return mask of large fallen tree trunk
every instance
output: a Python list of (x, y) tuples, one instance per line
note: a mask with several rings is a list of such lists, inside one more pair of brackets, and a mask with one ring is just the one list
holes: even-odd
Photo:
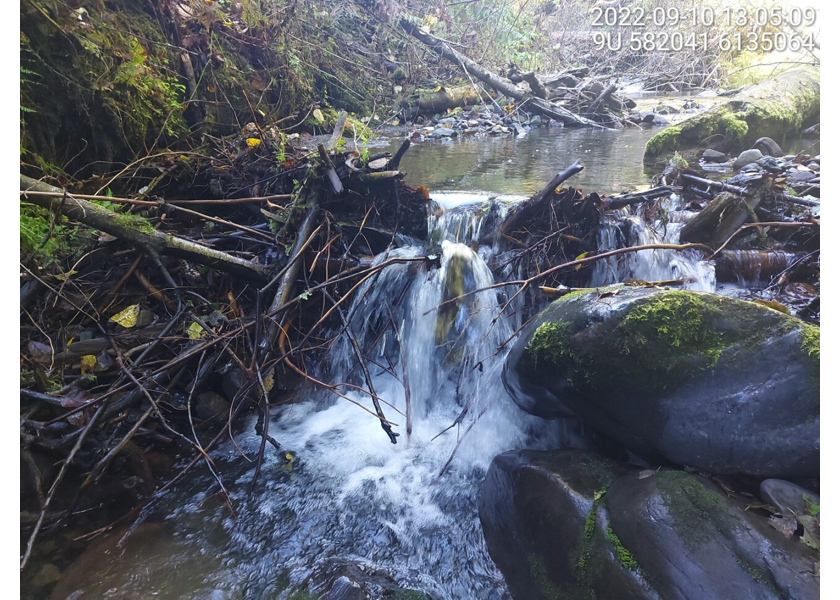
[(159, 254), (172, 254), (240, 276), (250, 280), (266, 281), (266, 270), (263, 266), (196, 243), (191, 241), (155, 230), (147, 220), (137, 216), (124, 213), (118, 213), (66, 193), (61, 197), (37, 195), (25, 195), (26, 191), (61, 193), (60, 189), (40, 181), (20, 175), (20, 189), (23, 193), (22, 199), (50, 210), (58, 210), (70, 219), (105, 232), (135, 245)]
[(445, 88), (441, 86), (437, 91), (430, 91), (420, 92), (415, 104), (406, 109), (410, 118), (421, 114), (426, 115), (440, 113), (454, 108), (475, 105), (492, 99), (487, 95), (480, 93), (475, 86), (463, 86), (451, 88)]
[(820, 117), (820, 82), (819, 67), (808, 66), (789, 70), (771, 79), (749, 88), (731, 100), (704, 113), (665, 129), (648, 140), (645, 150), (645, 162), (651, 162), (675, 151), (700, 150), (710, 147), (722, 151), (741, 151), (765, 135), (781, 142), (792, 132), (798, 131)]
[(589, 126), (603, 128), (600, 124), (575, 114), (564, 108), (539, 98), (532, 97), (526, 92), (518, 88), (511, 82), (504, 79), (483, 68), (472, 60), (450, 47), (446, 42), (430, 34), (423, 32), (412, 22), (402, 18), (401, 26), (409, 33), (442, 56), (455, 64), (463, 67), (468, 73), (490, 85), (494, 90), (518, 101), (524, 103), (523, 108), (532, 112), (546, 116), (561, 121), (566, 125)]

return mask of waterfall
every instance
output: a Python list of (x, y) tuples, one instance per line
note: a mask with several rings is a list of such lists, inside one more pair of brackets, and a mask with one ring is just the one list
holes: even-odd
[[(598, 287), (635, 279), (646, 281), (658, 281), (688, 278), (692, 280), (684, 285), (682, 289), (710, 292), (714, 292), (716, 285), (715, 267), (711, 262), (702, 262), (703, 254), (697, 250), (681, 251), (656, 249), (628, 253), (600, 260), (595, 265), (589, 283), (590, 287)], [(651, 244), (679, 244), (679, 233), (684, 225), (682, 214), (675, 210), (674, 220), (668, 210), (678, 205), (678, 199), (671, 197), (671, 206), (665, 205), (661, 217), (649, 224), (639, 215), (626, 208), (602, 218), (598, 234), (598, 253), (620, 248)]]
[[(484, 222), (504, 214), (507, 202), (482, 196), (457, 198), (448, 194), (430, 218), (430, 236), (440, 264), (392, 263), (360, 287), (346, 313), (348, 328), (364, 355), (365, 363), (384, 412), (399, 437), (392, 445), (376, 417), (347, 400), (313, 389), (308, 400), (283, 407), (273, 418), (269, 431), (287, 451), (296, 453), (294, 473), (282, 477), (282, 455), (268, 450), (255, 510), (223, 524), (233, 538), (229, 553), (240, 558), (237, 578), (246, 577), (249, 597), (285, 597), (278, 579), (278, 570), (294, 587), (316, 574), (330, 573), (338, 561), (382, 570), (404, 587), (420, 589), (436, 598), (503, 598), (507, 588), (486, 550), (477, 511), (477, 493), (491, 459), (499, 453), (513, 448), (558, 446), (558, 437), (545, 431), (544, 421), (522, 413), (506, 395), (500, 377), (506, 351), (498, 348), (521, 324), (516, 314), (498, 314), (505, 297), (495, 290), (475, 292), (492, 284), (494, 278), (484, 259), (493, 251), (479, 246)], [(334, 344), (316, 375), (330, 384), (345, 383), (340, 393), (372, 410), (371, 398), (353, 385), (366, 389), (366, 379), (357, 363), (349, 335), (343, 333)], [(424, 256), (430, 249), (415, 245), (394, 249), (375, 258), (375, 265), (394, 258)], [(237, 443), (251, 455), (259, 447), (259, 438), (252, 431), (237, 437)], [(241, 489), (231, 491), (236, 500), (247, 502), (247, 485), (252, 469), (240, 477)], [(412, 435), (407, 434), (406, 397), (410, 396)]]

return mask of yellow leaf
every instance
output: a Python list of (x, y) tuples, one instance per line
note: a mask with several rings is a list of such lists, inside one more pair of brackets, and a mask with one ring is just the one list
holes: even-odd
[(248, 138), (245, 140), (248, 147), (256, 147), (260, 145), (261, 144), (261, 140), (256, 138)]
[[(576, 261), (584, 258), (587, 256), (588, 252), (583, 252), (575, 258)], [(584, 265), (580, 264), (579, 264), (575, 266), (575, 270), (578, 271)]]
[(83, 375), (90, 371), (95, 367), (97, 363), (97, 359), (95, 355), (86, 355), (81, 357), (81, 374)]
[(114, 322), (126, 328), (131, 328), (136, 324), (140, 311), (140, 304), (136, 304), (130, 306), (117, 314), (110, 318), (110, 322)]
[(433, 93), (437, 93), (437, 92), (441, 91), (442, 87), (443, 86), (439, 85), (435, 88), (434, 87)]
[(198, 340), (206, 333), (204, 329), (199, 323), (193, 322), (187, 330), (187, 334), (190, 340)]
[(319, 123), (323, 123), (325, 119), (323, 114), (321, 110), (317, 108), (313, 110), (312, 114), (314, 119)]
[(272, 368), (268, 373), (263, 379), (263, 384), (266, 392), (270, 392), (274, 386), (274, 371)]

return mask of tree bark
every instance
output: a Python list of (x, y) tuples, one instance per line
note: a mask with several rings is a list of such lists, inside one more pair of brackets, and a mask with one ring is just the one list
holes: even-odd
[(60, 189), (40, 181), (20, 175), (20, 189), (23, 193), (22, 199), (50, 210), (58, 210), (70, 219), (105, 232), (144, 249), (149, 249), (160, 254), (174, 254), (202, 264), (217, 268), (243, 278), (254, 281), (265, 281), (267, 272), (264, 266), (241, 259), (197, 243), (152, 229), (148, 221), (139, 217), (123, 213), (117, 213), (67, 193), (62, 197), (50, 197), (37, 195), (26, 196), (25, 191), (32, 190), (45, 192), (62, 193)]

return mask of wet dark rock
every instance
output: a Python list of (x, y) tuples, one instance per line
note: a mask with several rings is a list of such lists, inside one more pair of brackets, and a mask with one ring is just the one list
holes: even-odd
[(803, 487), (788, 481), (777, 479), (767, 479), (761, 483), (760, 488), (761, 497), (763, 501), (776, 507), (782, 515), (807, 515), (811, 513), (810, 508), (821, 504), (819, 495)]
[(705, 161), (709, 162), (718, 163), (724, 163), (728, 161), (729, 157), (725, 153), (717, 151), (713, 149), (709, 148), (704, 151), (701, 158)]
[(216, 422), (226, 422), (229, 415), (230, 408), (230, 404), (223, 396), (211, 391), (200, 393), (195, 405), (195, 413), (198, 418), (203, 420), (212, 419)]
[(819, 329), (800, 320), (759, 305), (712, 294), (619, 286), (614, 289), (571, 295), (552, 303), (525, 329), (506, 360), (503, 383), (522, 410), (548, 419), (573, 414), (593, 429), (638, 454), (716, 473), (744, 474), (760, 477), (817, 477), (819, 473)]
[(753, 148), (741, 152), (733, 164), (733, 169), (737, 171), (746, 165), (755, 162), (760, 159), (763, 155), (760, 150)]
[(504, 453), (494, 458), (480, 493), (479, 512), (489, 552), (504, 576), (514, 600), (549, 599), (629, 599), (816, 598), (819, 594), (819, 580), (813, 575), (818, 554), (796, 539), (788, 539), (758, 514), (747, 510), (744, 500), (730, 499), (706, 478), (675, 470), (639, 471), (586, 451), (560, 450), (546, 452), (522, 450)]
[(596, 504), (596, 495), (630, 470), (587, 451), (563, 450), (548, 452), (521, 450), (504, 453), (495, 458), (489, 469), (480, 493), (479, 512), (486, 543), (491, 556), (503, 574), (514, 600), (602, 598), (640, 599), (656, 597), (645, 582), (623, 564), (608, 538), (602, 512)]
[(757, 140), (754, 145), (754, 148), (760, 150), (762, 154), (774, 157), (779, 157), (783, 156), (783, 152), (779, 145), (770, 137), (762, 137)]
[(745, 509), (745, 502), (728, 499), (719, 488), (704, 478), (679, 471), (662, 470), (642, 479), (631, 475), (616, 481), (603, 496), (611, 528), (645, 577), (663, 598), (712, 599), (727, 598), (762, 599), (766, 598), (805, 599), (819, 597), (819, 579), (813, 572), (820, 555), (795, 538), (789, 539), (771, 527), (765, 518)]
[(755, 162), (764, 170), (774, 173), (782, 173), (785, 169), (785, 162), (771, 156), (764, 156)]

